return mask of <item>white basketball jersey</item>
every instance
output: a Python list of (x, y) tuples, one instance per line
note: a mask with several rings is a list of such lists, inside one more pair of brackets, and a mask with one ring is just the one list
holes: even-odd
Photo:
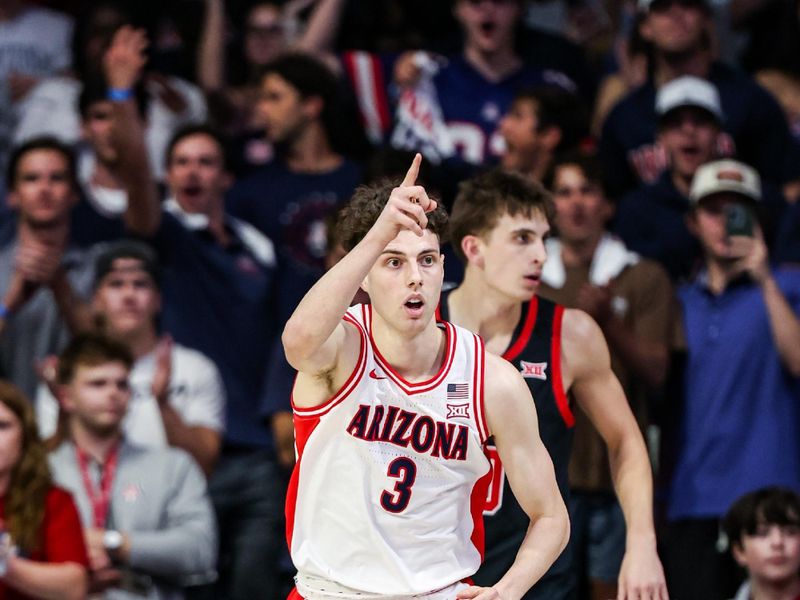
[(335, 590), (331, 597), (368, 595), (405, 597), (440, 590), (476, 573), (483, 556), (483, 511), (490, 465), (482, 449), (488, 435), (483, 406), (484, 347), (479, 336), (449, 323), (440, 324), (446, 332), (446, 352), (439, 372), (426, 382), (407, 383), (381, 356), (371, 337), (372, 306), (360, 305), (350, 308), (343, 318), (361, 331), (361, 351), (356, 368), (342, 388), (324, 404), (310, 409), (294, 407), (297, 460), (287, 495), (287, 536), (292, 558), (298, 570), (298, 583), (316, 582), (313, 588)]

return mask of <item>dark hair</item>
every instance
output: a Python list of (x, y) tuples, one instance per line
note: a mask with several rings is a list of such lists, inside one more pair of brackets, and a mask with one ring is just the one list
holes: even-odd
[[(101, 73), (90, 73), (82, 81), (82, 87), (78, 102), (78, 109), (82, 119), (86, 119), (90, 108), (94, 103), (108, 101), (108, 87), (106, 79)], [(139, 115), (143, 119), (147, 118), (146, 117), (149, 100), (145, 87), (139, 81), (134, 88), (134, 97)]]
[(74, 337), (59, 356), (57, 379), (58, 383), (63, 385), (71, 383), (79, 366), (97, 366), (111, 362), (120, 362), (130, 369), (134, 363), (134, 359), (128, 347), (103, 335), (92, 333), (86, 333)]
[(36, 421), (31, 403), (19, 389), (5, 381), (0, 381), (0, 402), (12, 412), (19, 421), (22, 436), (20, 458), (18, 462), (13, 466), (9, 486), (5, 495), (5, 516), (6, 528), (15, 543), (28, 554), (40, 548), (42, 524), (45, 516), (47, 492), (51, 486), (51, 479), (46, 450), (39, 437)]
[(554, 210), (551, 195), (542, 185), (521, 175), (496, 169), (460, 183), (450, 219), (450, 239), (454, 250), (461, 260), (467, 262), (460, 245), (466, 235), (479, 235), (491, 231), (496, 225), (499, 218), (506, 213), (513, 217), (519, 214), (530, 216), (537, 212), (545, 216), (548, 221), (552, 221)]
[[(400, 184), (396, 181), (385, 179), (375, 183), (359, 186), (348, 203), (342, 207), (337, 224), (336, 238), (342, 245), (346, 251), (350, 251), (361, 241), (377, 220), (384, 208), (394, 188)], [(427, 213), (428, 222), (426, 228), (438, 236), (440, 243), (446, 242), (448, 216), (441, 203), (437, 201), (437, 207), (434, 211)]]
[(759, 525), (791, 525), (800, 526), (800, 496), (790, 489), (775, 486), (760, 489), (742, 496), (731, 507), (723, 520), (723, 526), (731, 545), (741, 545), (743, 535), (754, 535)]
[(587, 180), (598, 186), (608, 198), (603, 166), (598, 156), (594, 153), (589, 153), (576, 150), (556, 156), (543, 177), (542, 182), (548, 190), (554, 191), (555, 180), (558, 169), (565, 166), (576, 166)]
[(141, 241), (129, 239), (123, 239), (114, 242), (97, 257), (95, 264), (94, 287), (98, 288), (105, 276), (114, 270), (114, 261), (121, 259), (135, 259), (141, 263), (141, 270), (145, 271), (151, 278), (156, 287), (160, 287), (161, 271), (156, 252), (152, 247)]
[(77, 189), (78, 185), (74, 153), (70, 147), (52, 136), (41, 136), (29, 140), (13, 149), (10, 156), (6, 172), (6, 189), (11, 190), (15, 187), (19, 165), (25, 155), (31, 152), (45, 150), (54, 151), (62, 155), (67, 164), (68, 175), (72, 186)]
[(522, 89), (515, 96), (512, 104), (525, 101), (534, 103), (538, 126), (538, 132), (550, 128), (557, 128), (561, 133), (561, 138), (555, 149), (556, 153), (572, 149), (588, 134), (589, 128), (588, 112), (584, 104), (577, 95), (557, 86), (548, 85)]
[(277, 75), (296, 89), (302, 98), (319, 97), (323, 103), (320, 119), (329, 137), (334, 126), (333, 119), (339, 109), (339, 86), (336, 76), (322, 61), (308, 54), (297, 52), (291, 52), (282, 55), (264, 66), (261, 71), (259, 81), (263, 82), (268, 75)]
[(168, 143), (165, 155), (165, 166), (169, 168), (174, 150), (177, 145), (186, 138), (196, 135), (204, 135), (213, 139), (220, 151), (223, 164), (223, 169), (227, 171), (231, 163), (230, 158), (230, 147), (227, 138), (219, 131), (210, 124), (202, 123), (193, 123), (182, 126), (174, 132)]

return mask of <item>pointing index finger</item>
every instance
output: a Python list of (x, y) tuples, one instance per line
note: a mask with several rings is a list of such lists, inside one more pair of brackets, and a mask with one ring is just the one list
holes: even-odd
[(415, 185), (419, 172), (421, 161), (421, 154), (417, 153), (414, 158), (411, 165), (402, 182), (401, 187), (411, 186)]

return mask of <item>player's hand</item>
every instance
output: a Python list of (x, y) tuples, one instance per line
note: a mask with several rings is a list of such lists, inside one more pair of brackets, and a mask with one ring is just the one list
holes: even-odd
[(456, 595), (456, 600), (504, 600), (498, 591), (493, 587), (487, 587), (471, 586), (458, 592)]
[(654, 547), (630, 547), (626, 551), (619, 574), (617, 600), (669, 600), (663, 568)]
[(422, 186), (415, 185), (419, 170), (422, 157), (417, 153), (405, 177), (399, 186), (393, 189), (385, 207), (372, 229), (370, 233), (379, 237), (383, 243), (388, 243), (395, 238), (400, 231), (409, 230), (421, 237), (428, 223), (427, 213), (436, 209), (437, 205), (436, 201), (430, 199)]
[(111, 43), (103, 58), (104, 71), (110, 88), (117, 89), (131, 89), (139, 79), (143, 68), (147, 60), (145, 51), (149, 43), (144, 29), (138, 29), (125, 25), (116, 32)]

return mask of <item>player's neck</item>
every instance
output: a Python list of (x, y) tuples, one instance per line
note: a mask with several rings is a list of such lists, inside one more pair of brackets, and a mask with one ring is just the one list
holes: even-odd
[(444, 333), (432, 319), (423, 331), (413, 336), (406, 336), (391, 327), (381, 319), (377, 312), (373, 311), (372, 335), (374, 342), (381, 354), (388, 362), (403, 378), (412, 383), (429, 379), (437, 373), (444, 359), (444, 355), (446, 342)]
[(735, 262), (730, 260), (722, 259), (706, 254), (705, 258), (706, 274), (706, 286), (712, 293), (718, 295), (723, 293), (731, 281), (741, 273), (736, 270)]
[(791, 581), (774, 584), (756, 579), (751, 579), (751, 593), (750, 597), (754, 600), (796, 600), (800, 595), (800, 577), (794, 577)]
[(320, 122), (310, 123), (290, 144), (286, 158), (286, 164), (291, 171), (298, 173), (323, 173), (333, 170), (342, 164), (343, 160), (342, 156), (334, 152), (323, 126)]
[(488, 343), (496, 337), (507, 336), (513, 333), (519, 322), (522, 312), (522, 303), (515, 299), (505, 296), (487, 284), (482, 272), (468, 265), (462, 284), (448, 296), (448, 314), (452, 322), (481, 335)]
[(22, 242), (34, 240), (46, 244), (59, 247), (65, 247), (68, 243), (70, 224), (69, 217), (66, 217), (61, 220), (43, 225), (36, 225), (29, 222), (23, 218), (18, 221), (18, 240)]
[(522, 61), (514, 51), (512, 43), (511, 45), (501, 47), (491, 53), (483, 52), (475, 46), (471, 45), (467, 45), (464, 50), (464, 56), (467, 62), (486, 79), (491, 82), (498, 82), (520, 68)]

